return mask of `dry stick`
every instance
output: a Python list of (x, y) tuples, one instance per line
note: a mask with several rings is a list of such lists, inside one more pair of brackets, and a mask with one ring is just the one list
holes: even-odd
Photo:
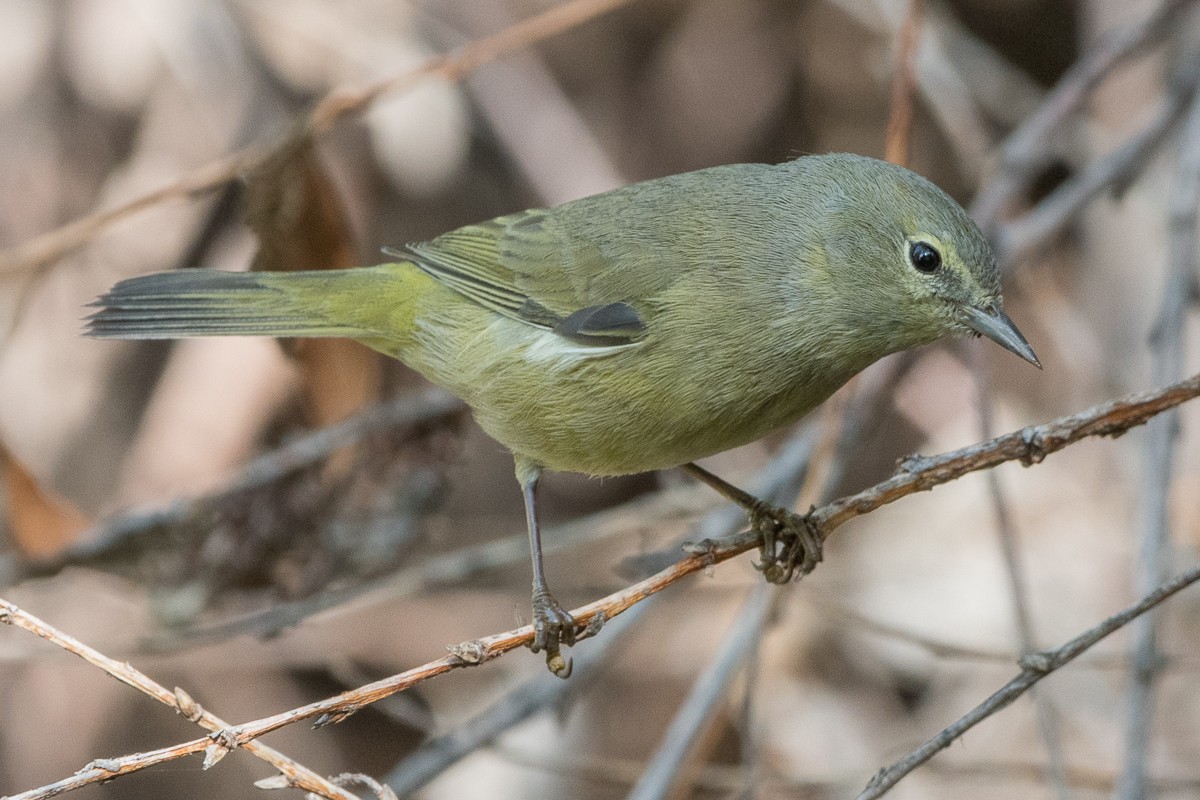
[(431, 59), (416, 69), (361, 87), (340, 87), (333, 90), (318, 102), (301, 126), (282, 141), (258, 142), (191, 171), (175, 182), (109, 210), (92, 213), (34, 238), (13, 249), (0, 253), (0, 274), (21, 271), (41, 271), (69, 253), (81, 247), (113, 224), (163, 202), (190, 198), (214, 189), (261, 165), (275, 154), (291, 146), (299, 136), (325, 133), (339, 118), (361, 111), (382, 94), (410, 88), (431, 77), (438, 76), (450, 81), (459, 81), (468, 73), (493, 60), (564, 32), (594, 18), (628, 4), (634, 0), (570, 0), (492, 35), (467, 44), (450, 54)]
[[(1028, 597), (1028, 586), (1018, 551), (1019, 546), (1008, 500), (995, 470), (988, 470), (986, 476), (991, 503), (996, 520), (996, 530), (1009, 585), (1021, 656), (1027, 656), (1036, 650), (1036, 639)], [(1068, 800), (1071, 796), (1061, 735), (1055, 711), (1047, 696), (1040, 691), (1031, 689), (1030, 694), (1041, 735), (1046, 748), (1048, 760), (1046, 777), (1059, 800)], [(994, 437), (994, 406), (987, 377), (983, 370), (978, 348), (973, 348), (973, 370), (978, 390), (978, 413), (980, 434), (986, 438)]]
[[(1196, 297), (1197, 215), (1200, 205), (1200, 100), (1193, 100), (1184, 129), (1174, 186), (1167, 201), (1169, 239), (1167, 274), (1159, 311), (1150, 339), (1155, 352), (1153, 373), (1156, 383), (1177, 379), (1184, 371), (1184, 330), (1187, 314)], [(1137, 585), (1142, 592), (1162, 582), (1168, 573), (1170, 528), (1169, 495), (1180, 422), (1178, 412), (1170, 412), (1148, 425), (1143, 445), (1143, 466), (1139, 510), (1142, 545)], [(1125, 761), (1117, 795), (1120, 800), (1139, 800), (1147, 795), (1147, 749), (1151, 736), (1152, 705), (1156, 679), (1162, 667), (1156, 632), (1159, 613), (1141, 618), (1135, 627), (1132, 648), (1133, 671), (1126, 724)]]
[(891, 88), (890, 111), (885, 137), (885, 159), (901, 166), (908, 166), (910, 159), (910, 139), (916, 83), (915, 76), (915, 61), (920, 37), (923, 0), (908, 0), (906, 11), (899, 31), (896, 60), (896, 67)]
[(980, 722), (1012, 703), (1043, 678), (1060, 668), (1107, 636), (1140, 616), (1181, 590), (1200, 580), (1200, 568), (1194, 568), (1161, 585), (1137, 603), (1114, 615), (1057, 648), (1023, 657), (1020, 661), (1021, 672), (982, 703), (898, 762), (878, 773), (859, 796), (857, 800), (875, 800), (895, 786), (901, 779), (945, 748)]
[[(186, 719), (214, 732), (227, 728), (229, 724), (202, 708), (180, 688), (170, 691), (127, 663), (118, 662), (0, 598), (0, 622), (25, 630), (87, 661), (121, 682), (142, 692), (173, 709)], [(337, 800), (358, 800), (357, 796), (337, 786), (311, 770), (263, 743), (257, 741), (248, 743), (247, 751), (278, 769), (283, 783), (281, 787), (293, 787)], [(102, 759), (88, 766), (103, 769)]]
[(1064, 74), (1036, 113), (1007, 138), (1001, 149), (993, 178), (985, 184), (971, 205), (971, 215), (989, 232), (1036, 174), (1049, 161), (1055, 130), (1080, 107), (1090, 93), (1114, 68), (1157, 38), (1166, 34), (1182, 11), (1192, 4), (1192, 0), (1164, 0), (1159, 7), (1142, 21), (1108, 34), (1099, 41)]
[(629, 794), (629, 800), (660, 800), (670, 791), (680, 770), (688, 762), (688, 754), (709, 717), (713, 706), (720, 700), (748, 651), (759, 638), (782, 592), (780, 587), (762, 581), (755, 586), (713, 660), (699, 677), (663, 737), (663, 742)]
[[(1046, 456), (1085, 438), (1119, 435), (1169, 409), (1200, 396), (1200, 374), (1172, 385), (1106, 402), (1077, 414), (1021, 429), (988, 441), (931, 457), (913, 456), (902, 460), (894, 476), (867, 489), (816, 509), (807, 517), (824, 539), (846, 522), (906, 496), (1009, 461), (1019, 461), (1026, 465), (1040, 463)], [(218, 749), (232, 749), (291, 724), (317, 716), (316, 726), (341, 721), (362, 707), (451, 670), (480, 664), (532, 642), (533, 628), (531, 625), (450, 646), (450, 654), (409, 670), (326, 699), (223, 730), (212, 735), (165, 748), (106, 760), (99, 766), (93, 764), (55, 783), (14, 796), (7, 800), (37, 800), (208, 750), (207, 759), (215, 758)], [(722, 540), (700, 542), (691, 553), (652, 577), (570, 612), (578, 624), (587, 625), (598, 616), (610, 619), (690, 574), (704, 570), (757, 547), (759, 537), (749, 532)], [(1069, 653), (1072, 658), (1087, 647)]]

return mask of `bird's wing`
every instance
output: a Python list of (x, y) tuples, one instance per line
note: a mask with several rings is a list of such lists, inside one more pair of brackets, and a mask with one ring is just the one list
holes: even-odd
[(409, 245), (402, 250), (384, 249), (390, 254), (409, 260), (431, 276), (475, 302), (498, 313), (527, 324), (549, 330), (579, 343), (600, 346), (629, 344), (643, 339), (647, 328), (645, 313), (630, 303), (652, 295), (661, 287), (644, 285), (647, 280), (655, 284), (669, 280), (660, 270), (649, 269), (619, 234), (606, 238), (589, 225), (589, 238), (571, 235), (553, 210), (535, 209), (460, 228), (423, 243)]

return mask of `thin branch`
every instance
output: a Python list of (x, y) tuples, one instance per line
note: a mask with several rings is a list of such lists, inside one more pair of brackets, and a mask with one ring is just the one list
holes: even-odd
[[(566, 683), (543, 673), (514, 690), (486, 710), (458, 728), (423, 744), (395, 767), (385, 781), (399, 793), (405, 795), (416, 791), (475, 749), (496, 739), (501, 733), (548, 706), (557, 704), (570, 693), (574, 694), (594, 676), (613, 648), (610, 638), (619, 638), (621, 631), (630, 629), (656, 603), (657, 595), (637, 605), (605, 627), (604, 636), (579, 652), (571, 681)], [(791, 436), (752, 482), (753, 494), (771, 503), (790, 504), (794, 499), (812, 456), (817, 430), (809, 425)], [(718, 537), (733, 535), (745, 524), (745, 511), (731, 502), (708, 514), (693, 527), (701, 536)], [(585, 519), (576, 522), (585, 529), (597, 527)], [(549, 535), (547, 541), (557, 544), (562, 537)], [(520, 540), (523, 549), (526, 545), (523, 535)], [(646, 517), (638, 512), (638, 517), (644, 521)]]
[(1161, 585), (1137, 603), (1112, 616), (1055, 649), (1029, 655), (1020, 660), (1021, 670), (1014, 678), (961, 718), (899, 761), (876, 774), (857, 800), (875, 800), (890, 790), (904, 777), (962, 736), (980, 722), (1012, 703), (1042, 679), (1060, 668), (1107, 636), (1140, 616), (1183, 589), (1200, 580), (1200, 568), (1194, 568)]
[[(79, 657), (127, 685), (174, 709), (178, 714), (208, 730), (216, 732), (228, 728), (228, 723), (204, 709), (181, 689), (169, 690), (128, 664), (114, 660), (5, 600), (0, 597), (0, 622), (25, 630)], [(277, 788), (292, 787), (337, 800), (358, 800), (357, 796), (347, 791), (264, 743), (256, 741), (247, 744), (247, 751), (276, 768), (281, 775), (274, 776), (284, 782)], [(104, 770), (103, 760), (92, 763), (92, 768)]]
[(899, 30), (895, 69), (891, 90), (890, 113), (886, 129), (885, 148), (885, 159), (905, 167), (910, 163), (910, 143), (916, 83), (915, 74), (915, 63), (921, 29), (923, 0), (908, 0), (904, 17)]
[(193, 170), (171, 184), (110, 209), (93, 213), (38, 236), (0, 254), (0, 275), (20, 271), (41, 272), (69, 253), (83, 246), (107, 228), (148, 208), (170, 201), (187, 199), (203, 194), (255, 169), (305, 136), (324, 134), (338, 119), (362, 111), (381, 95), (409, 89), (434, 76), (456, 83), (476, 69), (507, 54), (553, 37), (629, 3), (634, 0), (570, 0), (489, 36), (464, 45), (450, 54), (433, 58), (415, 69), (360, 87), (337, 87), (320, 100), (301, 124), (281, 140), (263, 140)]
[(837, 500), (814, 511), (809, 519), (825, 534), (854, 518), (908, 495), (951, 481), (971, 472), (991, 468), (1008, 461), (1019, 461), (1027, 466), (1040, 462), (1048, 455), (1084, 438), (1099, 436), (1117, 436), (1167, 410), (1200, 395), (1200, 374), (1183, 381), (1152, 391), (1131, 395), (1094, 406), (1083, 412), (1040, 425), (1029, 426), (984, 442), (932, 457), (914, 456), (902, 460), (896, 473), (890, 478), (862, 492)]
[(712, 661), (698, 678), (664, 735), (660, 746), (628, 796), (629, 800), (661, 800), (672, 788), (700, 732), (711, 719), (713, 707), (723, 698), (728, 685), (745, 659), (747, 652), (759, 638), (781, 594), (780, 587), (763, 582), (755, 586)]
[[(991, 440), (932, 457), (913, 456), (902, 461), (896, 474), (873, 487), (815, 509), (806, 517), (823, 539), (850, 520), (906, 496), (1009, 461), (1019, 461), (1026, 465), (1039, 463), (1048, 455), (1088, 437), (1117, 436), (1165, 411), (1200, 396), (1200, 374), (1176, 384), (1102, 403), (1080, 413), (1016, 431)], [(56, 783), (13, 796), (7, 800), (38, 800), (89, 784), (107, 780), (201, 752), (214, 759), (218, 750), (234, 749), (271, 732), (303, 720), (315, 718), (317, 727), (343, 720), (365, 706), (446, 672), (484, 663), (533, 641), (533, 627), (528, 626), (453, 645), (448, 655), (406, 671), (335, 696), (220, 731), (211, 736), (152, 751), (133, 754), (93, 764)], [(749, 532), (722, 540), (706, 541), (694, 546), (691, 553), (655, 575), (571, 612), (577, 624), (595, 625), (598, 619), (611, 619), (690, 574), (703, 571), (758, 546), (758, 537)]]
[[(1196, 298), (1197, 214), (1200, 209), (1200, 100), (1193, 100), (1181, 143), (1178, 169), (1168, 202), (1168, 264), (1159, 313), (1150, 339), (1155, 353), (1153, 373), (1156, 381), (1174, 380), (1183, 373), (1185, 352), (1184, 332), (1187, 313)], [(1170, 536), (1169, 497), (1180, 424), (1178, 412), (1174, 410), (1149, 424), (1144, 444), (1139, 516), (1142, 544), (1137, 585), (1142, 592), (1162, 581), (1168, 575)], [(1125, 762), (1117, 794), (1119, 800), (1140, 800), (1148, 795), (1147, 750), (1151, 735), (1153, 697), (1158, 674), (1162, 667), (1157, 639), (1158, 613), (1145, 616), (1134, 628), (1132, 651), (1133, 669), (1125, 734)]]

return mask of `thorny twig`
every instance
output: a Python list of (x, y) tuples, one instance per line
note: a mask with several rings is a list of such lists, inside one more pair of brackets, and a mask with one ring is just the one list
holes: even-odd
[[(1102, 403), (1085, 411), (936, 456), (904, 458), (894, 476), (870, 488), (815, 509), (807, 517), (823, 539), (849, 520), (906, 496), (1009, 461), (1031, 465), (1085, 437), (1116, 436), (1200, 395), (1200, 374), (1176, 384)], [(210, 760), (218, 750), (232, 750), (271, 732), (303, 720), (316, 718), (316, 727), (341, 721), (369, 704), (447, 672), (483, 663), (532, 642), (533, 628), (528, 626), (451, 646), (450, 654), (406, 671), (323, 700), (216, 732), (212, 735), (165, 748), (105, 760), (100, 766), (93, 764), (55, 783), (14, 796), (8, 800), (36, 800), (206, 751)], [(586, 627), (598, 618), (612, 618), (690, 574), (710, 568), (758, 546), (757, 536), (749, 532), (722, 540), (701, 542), (691, 553), (656, 575), (571, 612), (577, 623)], [(1094, 644), (1088, 634), (1058, 653), (1066, 653), (1063, 663)], [(1144, 611), (1145, 601), (1119, 617), (1112, 631)], [(1156, 603), (1183, 586), (1175, 580), (1168, 593), (1156, 592)], [(1033, 683), (1046, 673), (1039, 661)], [(1199, 570), (1191, 580), (1200, 579)]]
[[(631, 609), (606, 626), (604, 635), (580, 653), (570, 683), (543, 674), (519, 687), (462, 726), (424, 744), (398, 764), (387, 777), (387, 783), (402, 795), (412, 793), (482, 744), (492, 741), (504, 731), (546, 707), (559, 702), (569, 692), (573, 694), (595, 674), (622, 630), (629, 630), (634, 622), (630, 617), (638, 618), (654, 606), (657, 595)], [(787, 504), (793, 500), (813, 454), (816, 428), (806, 427), (792, 437), (760, 472), (752, 487), (754, 495), (772, 503)], [(738, 506), (727, 504), (706, 516), (694, 527), (704, 535), (715, 538), (735, 534), (745, 522), (745, 511)], [(547, 537), (547, 541), (557, 541), (558, 537)]]

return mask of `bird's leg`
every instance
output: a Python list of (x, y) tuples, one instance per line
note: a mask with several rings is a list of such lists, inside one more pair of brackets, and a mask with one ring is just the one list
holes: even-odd
[(769, 504), (737, 487), (694, 463), (686, 463), (682, 469), (747, 511), (751, 527), (761, 537), (760, 550), (760, 563), (756, 565), (770, 583), (787, 583), (797, 574), (801, 577), (811, 572), (822, 559), (822, 537), (811, 521), (811, 514), (798, 515), (785, 508)]
[(545, 577), (536, 502), (536, 492), (541, 469), (523, 467), (518, 465), (518, 476), (523, 490), (533, 569), (533, 588), (532, 601), (535, 636), (530, 646), (534, 653), (545, 650), (548, 669), (560, 678), (568, 678), (572, 668), (571, 660), (562, 656), (560, 650), (561, 645), (573, 645), (577, 639), (575, 622), (571, 615), (561, 606), (551, 593)]

